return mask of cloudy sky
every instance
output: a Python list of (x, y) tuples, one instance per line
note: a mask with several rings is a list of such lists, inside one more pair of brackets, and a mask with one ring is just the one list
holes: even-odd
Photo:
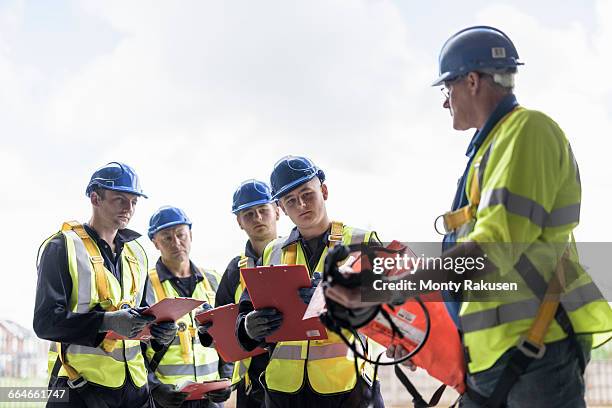
[[(326, 171), (330, 193), (328, 207), (331, 217), (353, 225), (376, 229), (383, 239), (438, 241), (432, 226), (433, 218), (448, 209), (465, 162), (464, 152), (472, 132), (454, 132), (439, 90), (428, 86), (437, 74), (438, 51), (446, 38), (465, 26), (481, 24), (499, 27), (512, 38), (525, 65), (518, 74), (516, 92), (522, 105), (546, 112), (561, 125), (570, 140), (581, 169), (583, 185), (583, 212), (577, 236), (580, 241), (609, 241), (610, 222), (607, 215), (612, 184), (608, 167), (611, 148), (612, 82), (605, 73), (612, 67), (612, 1), (437, 1), (425, 2), (370, 0), (125, 2), (121, 1), (65, 1), (47, 2), (0, 0), (0, 207), (5, 231), (0, 235), (6, 295), (0, 297), (0, 318), (10, 318), (30, 327), (36, 278), (35, 259), (38, 245), (67, 219), (87, 220), (91, 210), (83, 191), (93, 170), (111, 160), (124, 161), (135, 168), (150, 199), (140, 201), (131, 228), (144, 233), (151, 213), (162, 204), (181, 206), (194, 220), (193, 260), (222, 271), (230, 258), (242, 249), (245, 239), (230, 211), (232, 191), (246, 178), (268, 179), (274, 161), (287, 154), (307, 155)], [(146, 238), (142, 239), (153, 260), (158, 256)], [(287, 219), (282, 220), (281, 233), (291, 228)]]

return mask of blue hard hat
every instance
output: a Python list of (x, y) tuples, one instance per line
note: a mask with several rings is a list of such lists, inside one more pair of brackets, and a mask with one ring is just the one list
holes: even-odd
[(264, 182), (253, 179), (248, 179), (250, 180), (243, 181), (233, 194), (232, 212), (236, 214), (241, 211), (254, 206), (275, 202), (274, 201), (271, 194), (270, 187)]
[(297, 187), (311, 180), (316, 176), (323, 182), (325, 179), (325, 175), (323, 171), (314, 165), (312, 161), (305, 157), (295, 156), (285, 156), (276, 163), (270, 178), (273, 197), (275, 201)]
[(148, 235), (151, 240), (158, 231), (177, 225), (188, 225), (191, 230), (192, 223), (183, 210), (176, 207), (168, 206), (162, 206), (151, 217), (149, 223)]
[(498, 29), (487, 26), (474, 26), (462, 30), (450, 37), (443, 46), (439, 58), (439, 76), (431, 86), (436, 86), (473, 71), (488, 69), (516, 71), (516, 67), (524, 64), (518, 61), (519, 56), (514, 45), (508, 36)]
[(92, 175), (86, 190), (86, 196), (90, 196), (95, 187), (116, 191), (129, 193), (148, 198), (143, 192), (136, 174), (133, 168), (123, 163), (117, 162), (111, 162), (96, 170)]

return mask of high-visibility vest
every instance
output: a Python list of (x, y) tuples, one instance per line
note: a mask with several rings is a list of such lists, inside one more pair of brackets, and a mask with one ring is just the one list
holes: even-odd
[[(234, 362), (234, 366), (232, 378), (232, 385), (239, 383), (244, 378), (248, 389), (251, 380), (248, 375), (248, 370), (252, 359), (249, 356), (248, 358)], [(238, 262), (239, 269), (246, 268), (251, 268), (255, 267), (255, 261), (251, 258), (242, 253)], [(240, 280), (235, 292), (234, 297), (235, 303), (238, 305), (245, 287), (245, 283), (239, 271), (240, 276)], [(253, 379), (256, 381), (259, 379)]]
[[(612, 338), (612, 310), (589, 276), (578, 263), (578, 256), (572, 231), (579, 223), (581, 188), (578, 168), (570, 146), (563, 132), (554, 121), (542, 113), (517, 107), (498, 122), (477, 152), (469, 171), (465, 190), (470, 202), (467, 206), (454, 212), (445, 220), (456, 233), (459, 241), (472, 241), (481, 243), (484, 248), (495, 248), (489, 243), (514, 244), (514, 251), (487, 251), (487, 255), (503, 274), (488, 274), (485, 279), (491, 282), (507, 281), (520, 282), (519, 291), (497, 301), (470, 301), (470, 292), (465, 292), (460, 314), (463, 339), (469, 358), (468, 369), (472, 374), (490, 368), (504, 352), (517, 345), (519, 340), (530, 328), (538, 309), (539, 304), (555, 272), (557, 264), (563, 254), (572, 262), (574, 279), (566, 286), (560, 300), (569, 317), (575, 334), (592, 334), (592, 347), (597, 347)], [(544, 339), (546, 343), (560, 340), (568, 336), (554, 320)]]
[[(70, 310), (75, 313), (87, 313), (99, 305), (104, 309), (109, 311), (116, 310), (119, 305), (126, 303), (132, 306), (140, 305), (146, 280), (147, 260), (145, 251), (137, 241), (126, 242), (121, 254), (122, 278), (121, 282), (106, 268), (98, 246), (77, 221), (65, 222), (60, 232), (65, 238), (69, 271), (73, 286), (69, 306)], [(133, 383), (139, 388), (147, 382), (147, 372), (138, 340), (105, 341), (98, 347), (92, 347), (70, 344), (63, 352), (66, 361), (59, 370), (58, 376), (71, 378), (81, 376), (89, 382), (111, 388), (117, 388), (123, 386), (128, 370)], [(60, 343), (51, 343), (48, 357), (50, 369), (58, 356)], [(53, 237), (50, 237), (43, 245), (47, 244)]]
[[(177, 320), (178, 329), (177, 334), (160, 361), (155, 371), (155, 375), (162, 383), (176, 385), (188, 381), (198, 382), (219, 379), (218, 367), (219, 357), (214, 348), (202, 346), (199, 339), (195, 317), (195, 310)], [(220, 278), (216, 271), (199, 269), (204, 279), (197, 283), (191, 298), (207, 301), (210, 305), (214, 305), (216, 292)], [(160, 283), (156, 268), (149, 271), (150, 284), (146, 299), (155, 303), (166, 297), (181, 297), (169, 279)], [(156, 352), (149, 344), (146, 351), (147, 358), (150, 362)]]
[[(266, 385), (271, 390), (288, 393), (293, 393), (298, 391), (304, 383), (304, 374), (307, 373), (307, 380), (314, 391), (320, 394), (331, 394), (349, 391), (355, 387), (357, 378), (354, 359), (338, 334), (327, 330), (327, 340), (293, 341), (280, 342), (276, 344), (265, 372)], [(264, 251), (263, 258), (263, 265), (298, 264), (305, 265), (309, 268), (301, 244), (297, 243), (283, 248), (286, 237), (277, 239), (268, 244)], [(333, 222), (329, 239), (331, 244), (340, 242), (344, 245), (356, 244), (369, 241), (372, 232), (361, 230), (346, 226), (341, 223)], [(308, 272), (324, 272), (324, 262), (328, 249), (325, 248), (315, 269)], [(361, 370), (368, 370), (371, 379), (371, 366), (359, 363)], [(353, 338), (348, 331), (344, 333), (347, 338)]]

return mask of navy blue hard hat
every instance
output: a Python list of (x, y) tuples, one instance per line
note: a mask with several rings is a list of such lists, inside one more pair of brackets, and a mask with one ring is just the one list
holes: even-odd
[(485, 69), (504, 70), (515, 73), (517, 66), (524, 64), (518, 61), (519, 57), (516, 48), (508, 36), (498, 29), (487, 26), (474, 26), (462, 30), (450, 37), (443, 46), (439, 56), (439, 76), (431, 86), (437, 86), (473, 71), (477, 71)]
[(285, 156), (276, 163), (270, 178), (273, 197), (276, 200), (288, 193), (292, 190), (314, 178), (315, 176), (319, 178), (322, 183), (325, 179), (325, 175), (323, 171), (314, 165), (314, 164), (309, 158), (298, 156)]
[(274, 202), (271, 194), (270, 187), (264, 182), (253, 179), (248, 179), (250, 180), (243, 181), (233, 194), (232, 212), (236, 214), (241, 211), (255, 206)]
[(96, 170), (92, 175), (86, 190), (86, 195), (89, 197), (92, 191), (97, 187), (104, 189), (129, 193), (148, 198), (143, 192), (136, 174), (133, 168), (123, 163), (117, 162), (111, 162)]
[(177, 225), (188, 225), (191, 230), (192, 223), (183, 210), (176, 207), (168, 206), (163, 206), (156, 211), (151, 217), (149, 223), (148, 235), (151, 240), (158, 231)]

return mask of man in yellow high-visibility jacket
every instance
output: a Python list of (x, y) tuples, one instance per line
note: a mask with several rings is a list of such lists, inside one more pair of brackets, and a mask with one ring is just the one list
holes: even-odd
[[(584, 370), (592, 348), (602, 345), (612, 337), (612, 310), (585, 270), (580, 266), (573, 231), (580, 221), (581, 183), (577, 164), (568, 141), (559, 126), (545, 114), (520, 107), (513, 93), (514, 77), (519, 64), (517, 51), (508, 36), (493, 27), (479, 26), (460, 30), (445, 43), (440, 54), (440, 75), (433, 86), (444, 85), (445, 99), (442, 106), (450, 110), (455, 130), (477, 129), (467, 152), (469, 159), (453, 204), (453, 210), (442, 217), (446, 231), (444, 257), (453, 260), (469, 257), (486, 259), (481, 274), (466, 272), (461, 276), (434, 266), (417, 272), (408, 279), (468, 280), (476, 276), (492, 283), (513, 282), (520, 288), (513, 293), (494, 292), (478, 294), (464, 286), (462, 295), (447, 304), (461, 331), (467, 362), (467, 392), (461, 400), (461, 407), (584, 407)], [(370, 303), (360, 301), (360, 292), (336, 286), (326, 290), (328, 298), (350, 308), (368, 307)], [(396, 294), (394, 301), (401, 302), (416, 292)], [(340, 258), (346, 253), (339, 249), (329, 260)]]
[[(370, 402), (376, 407), (384, 407), (378, 381), (373, 381), (373, 374), (369, 366), (361, 363), (355, 364), (353, 357), (348, 355), (348, 349), (337, 334), (328, 331), (328, 339), (322, 340), (280, 342), (269, 346), (271, 350), (270, 361), (265, 371), (266, 407), (359, 407)], [(325, 205), (328, 195), (324, 173), (305, 157), (287, 156), (280, 160), (275, 166), (271, 176), (273, 198), (279, 200), (279, 206), (296, 226), (288, 236), (274, 240), (265, 248), (262, 260), (262, 265), (299, 264), (307, 266), (312, 278), (312, 287), (300, 290), (300, 297), (308, 304), (315, 288), (319, 282), (328, 249), (337, 243), (345, 244), (377, 241), (376, 233), (347, 226), (340, 222), (330, 220)], [(245, 350), (264, 344), (265, 337), (274, 332), (282, 323), (282, 316), (274, 309), (254, 310), (246, 290), (240, 300), (240, 312), (237, 329), (238, 338)], [(359, 373), (355, 368), (358, 364)]]
[[(50, 388), (68, 388), (69, 401), (48, 401), (48, 407), (154, 407), (147, 383), (147, 372), (139, 341), (129, 339), (139, 333), (153, 317), (141, 315), (139, 307), (147, 306), (145, 295), (147, 281), (147, 258), (142, 246), (135, 240), (141, 235), (126, 228), (133, 214), (139, 197), (145, 197), (136, 174), (131, 167), (123, 163), (111, 162), (94, 172), (85, 191), (92, 205), (92, 215), (88, 223), (82, 224), (75, 221), (65, 222), (60, 232), (45, 241), (39, 264), (33, 327), (38, 336), (53, 342), (49, 352)], [(171, 341), (177, 331), (174, 322), (165, 322), (151, 326), (152, 341), (162, 345)], [(123, 336), (126, 340), (106, 340), (109, 330)]]
[[(187, 394), (177, 391), (175, 387), (188, 382), (199, 382), (220, 379), (219, 372), (224, 369), (214, 348), (206, 347), (200, 343), (197, 333), (196, 310), (177, 320), (178, 328), (177, 336), (166, 347), (156, 347), (153, 343), (147, 347), (146, 354), (149, 365), (149, 382), (155, 403), (164, 408), (211, 408), (228, 399), (232, 391), (228, 388), (208, 393), (206, 399), (200, 400), (183, 401)], [(177, 207), (165, 206), (157, 210), (150, 218), (148, 235), (161, 254), (154, 268), (149, 270), (150, 283), (147, 293), (147, 302), (154, 304), (166, 297), (188, 297), (205, 301), (203, 308), (211, 308), (214, 303), (220, 277), (214, 270), (198, 268), (190, 259), (192, 236), (191, 228), (192, 223), (183, 210)], [(226, 377), (231, 375), (231, 365), (228, 373), (222, 376)]]
[[(242, 182), (233, 195), (232, 211), (235, 215), (239, 227), (247, 234), (248, 238), (243, 252), (230, 261), (221, 279), (217, 292), (215, 307), (231, 304), (238, 303), (244, 289), (240, 274), (240, 268), (253, 268), (260, 259), (267, 244), (277, 237), (277, 222), (279, 218), (279, 209), (271, 195), (270, 187), (262, 181), (251, 179)], [(266, 368), (270, 357), (266, 354), (261, 354), (254, 357), (235, 362), (232, 382), (236, 386), (237, 392), (236, 404), (238, 408), (259, 408), (264, 406), (264, 391), (259, 380), (260, 375)]]

